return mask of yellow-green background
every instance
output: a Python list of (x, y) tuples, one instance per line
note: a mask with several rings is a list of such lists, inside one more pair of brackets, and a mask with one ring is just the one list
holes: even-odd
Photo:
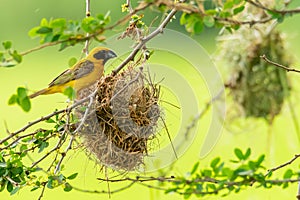
[[(5, 123), (11, 132), (23, 126), (28, 122), (51, 112), (56, 108), (62, 108), (66, 106), (65, 102), (66, 98), (62, 95), (58, 94), (40, 97), (32, 101), (32, 110), (28, 113), (24, 113), (18, 106), (7, 106), (8, 98), (13, 94), (18, 86), (25, 86), (33, 90), (39, 89), (46, 86), (48, 82), (66, 68), (68, 60), (72, 55), (80, 59), (81, 45), (64, 50), (63, 52), (58, 52), (58, 47), (50, 47), (31, 54), (24, 57), (24, 62), (13, 68), (0, 68), (0, 133), (1, 139), (5, 134)], [(294, 154), (299, 153), (299, 144), (288, 106), (284, 105), (281, 116), (276, 118), (272, 127), (268, 127), (264, 121), (251, 121), (240, 126), (240, 130), (232, 133), (224, 129), (218, 143), (208, 156), (200, 160), (201, 167), (207, 167), (212, 158), (219, 156), (226, 160), (233, 158), (233, 149), (237, 147), (244, 149), (251, 146), (254, 158), (263, 153), (267, 155), (266, 167), (270, 168), (278, 165), (292, 158)], [(48, 1), (30, 0), (17, 1), (13, 0), (0, 0), (0, 41), (12, 40), (15, 48), (22, 51), (29, 49), (38, 45), (38, 41), (30, 39), (27, 35), (28, 30), (39, 23), (41, 18), (55, 18), (62, 17), (79, 20), (85, 16), (85, 1), (57, 0)], [(92, 162), (80, 150), (65, 160), (67, 168), (66, 175), (79, 171), (79, 178), (71, 182), (81, 188), (101, 190), (107, 190), (107, 184), (96, 181), (94, 177), (103, 177), (103, 173), (99, 172), (99, 168)], [(297, 191), (297, 183), (284, 190), (278, 187), (268, 190), (258, 189), (254, 186), (237, 194), (232, 194), (223, 199), (294, 199)], [(172, 194), (166, 195), (161, 192), (137, 185), (126, 190), (112, 195), (111, 199), (183, 199), (180, 195)], [(287, 33), (287, 41), (289, 45), (289, 53), (294, 55), (296, 59), (295, 66), (300, 66), (299, 58), (300, 54), (300, 31), (298, 27), (300, 16), (296, 15), (285, 20), (279, 28)], [(193, 164), (198, 160), (203, 137), (199, 136), (188, 150), (173, 166), (173, 175), (183, 174), (192, 168)], [(102, 194), (97, 195), (73, 191), (67, 194), (60, 188), (52, 190), (47, 189), (44, 196), (45, 200), (60, 199), (108, 199), (108, 195)], [(121, 1), (91, 0), (91, 13), (105, 13), (110, 9), (113, 22), (120, 18)], [(202, 44), (209, 53), (213, 53), (215, 49), (215, 41), (216, 31), (209, 30), (198, 36), (193, 37)], [(299, 107), (300, 74), (288, 73), (293, 85), (292, 102), (294, 111), (300, 116)], [(30, 192), (28, 187), (12, 197), (5, 192), (0, 193), (0, 199), (16, 199), (29, 200), (38, 198), (40, 191)], [(199, 131), (207, 130), (210, 124), (210, 113), (203, 119)], [(204, 97), (198, 102), (204, 103), (209, 99), (204, 85), (200, 86), (203, 90)], [(168, 121), (169, 127), (176, 127), (176, 123), (180, 120), (180, 116), (175, 116), (173, 121)], [(169, 27), (183, 30), (176, 22), (172, 22)], [(126, 183), (120, 184), (111, 184), (111, 189), (120, 187)], [(296, 169), (299, 165), (299, 161), (290, 166)], [(170, 65), (183, 68), (185, 66), (178, 66), (170, 61)], [(205, 197), (205, 199), (220, 199), (217, 197)], [(156, 175), (154, 173), (141, 175)], [(230, 102), (227, 106), (230, 110)], [(282, 174), (280, 170), (277, 174)]]

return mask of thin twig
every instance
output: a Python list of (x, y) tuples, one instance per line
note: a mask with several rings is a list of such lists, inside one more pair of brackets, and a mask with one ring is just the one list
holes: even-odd
[(12, 185), (16, 186), (20, 186), (20, 183), (17, 182), (12, 179), (8, 176), (4, 176), (4, 178), (8, 180)]
[[(90, 0), (86, 0), (86, 18), (89, 18), (91, 14), (90, 11)], [(88, 46), (89, 48), (89, 39), (88, 39), (85, 41), (85, 45), (83, 50), (86, 55), (88, 55), (89, 51)], [(87, 32), (86, 35), (87, 39), (89, 36), (90, 34)]]
[(35, 132), (20, 136), (14, 140), (14, 141), (7, 145), (3, 148), (0, 148), (0, 152), (1, 151), (10, 147), (16, 144), (17, 143), (23, 138), (35, 135), (36, 134), (42, 130), (38, 130), (36, 131)]
[(41, 200), (44, 194), (46, 186), (46, 183), (42, 183), (42, 190), (38, 198), (38, 200)]
[(91, 190), (83, 189), (76, 187), (72, 185), (70, 186), (75, 190), (81, 192), (87, 193), (98, 194), (112, 194), (120, 192), (124, 190), (128, 189), (133, 186), (136, 182), (132, 182), (127, 185), (118, 189), (109, 191), (103, 190), (102, 191), (96, 190)]
[[(64, 158), (67, 154), (67, 153), (71, 148), (75, 135), (75, 133), (73, 133), (69, 141), (69, 145), (66, 148), (65, 152), (61, 153), (62, 156), (55, 168), (54, 173), (55, 174), (57, 173), (60, 168), (62, 162)], [(67, 134), (71, 133), (70, 132), (69, 128), (70, 112), (68, 112), (67, 115), (67, 119), (64, 131)], [(54, 163), (53, 161), (49, 167), (48, 171), (49, 171)], [(55, 159), (53, 160), (56, 160), (58, 156), (59, 152), (57, 152), (56, 156), (55, 154)], [(65, 140), (66, 140), (67, 136), (64, 136)], [(90, 94), (89, 96), (91, 96)], [(77, 130), (76, 128), (75, 132), (76, 130)]]
[(219, 100), (224, 92), (224, 88), (222, 88), (217, 94), (216, 96), (212, 97), (212, 99), (208, 102), (206, 103), (204, 107), (201, 111), (201, 112), (197, 114), (189, 125), (187, 126), (185, 134), (186, 140), (192, 128), (196, 126), (197, 122), (204, 116), (211, 106), (215, 101)]
[(169, 140), (173, 151), (176, 158), (178, 161), (178, 156), (172, 141), (172, 139), (170, 135), (170, 133), (166, 124), (165, 119), (164, 121), (163, 117), (160, 117), (166, 130), (168, 137)]
[(300, 157), (300, 154), (297, 154), (293, 157), (295, 158), (293, 158), (287, 162), (271, 169), (269, 169), (267, 174), (266, 175), (266, 176), (273, 172), (278, 170), (286, 166), (291, 164), (297, 159)]
[(85, 112), (81, 120), (80, 119), (80, 123), (76, 129), (76, 131), (75, 129), (72, 133), (73, 135), (77, 133), (84, 124), (84, 123), (86, 120), (87, 119), (90, 108), (91, 108), (94, 101), (94, 98), (98, 90), (97, 89), (96, 87), (95, 91), (88, 96), (89, 98), (89, 103), (85, 110)]
[(102, 178), (96, 178), (101, 181), (118, 182), (128, 181), (139, 182), (146, 182), (153, 181), (168, 182), (172, 182), (170, 181), (175, 180), (175, 177), (174, 176), (166, 177), (144, 177), (136, 176), (135, 178), (127, 177), (119, 179), (107, 179), (109, 180)]
[(263, 55), (259, 57), (261, 58), (266, 62), (282, 69), (286, 70), (288, 72), (295, 72), (300, 73), (300, 70), (295, 69), (287, 67), (283, 65), (270, 60), (265, 56), (267, 55)]
[(293, 9), (287, 10), (282, 10), (272, 9), (265, 6), (257, 0), (255, 1), (249, 0), (245, 0), (249, 3), (253, 5), (266, 11), (269, 11), (275, 13), (282, 14), (280, 15), (293, 14), (300, 13), (300, 8)]
[(53, 148), (43, 156), (39, 159), (33, 163), (32, 162), (31, 168), (35, 167), (38, 164), (46, 158), (55, 151), (56, 151), (63, 145), (65, 140), (66, 140), (65, 131), (60, 137), (59, 141), (57, 143), (54, 148)]
[(300, 180), (298, 183), (298, 195), (296, 196), (298, 200), (300, 200)]
[(176, 13), (177, 11), (176, 9), (172, 9), (165, 19), (163, 21), (159, 26), (158, 28), (157, 28), (151, 33), (147, 36), (143, 38), (142, 37), (139, 43), (138, 43), (128, 57), (112, 72), (113, 75), (117, 74), (122, 68), (126, 66), (127, 63), (133, 60), (134, 60), (134, 58), (139, 51), (140, 50), (144, 47), (147, 42), (159, 34), (163, 33), (163, 30), (173, 17)]
[(55, 170), (54, 169), (54, 174), (57, 174), (60, 170), (61, 165), (69, 150), (72, 149), (72, 145), (75, 138), (75, 135), (72, 135), (69, 141), (69, 143), (65, 150), (61, 155), (62, 155), (61, 158), (57, 164)]
[(126, 5), (129, 11), (129, 13), (132, 13), (133, 12), (133, 8), (132, 8), (130, 0), (126, 0)]

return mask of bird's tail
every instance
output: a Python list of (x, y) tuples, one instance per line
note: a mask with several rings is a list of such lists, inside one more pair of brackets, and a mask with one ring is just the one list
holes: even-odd
[(43, 94), (47, 94), (49, 89), (48, 88), (44, 88), (46, 89), (43, 89), (34, 93), (29, 96), (30, 99), (31, 97), (31, 99)]

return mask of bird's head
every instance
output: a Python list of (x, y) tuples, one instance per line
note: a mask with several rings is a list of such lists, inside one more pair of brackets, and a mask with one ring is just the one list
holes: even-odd
[(103, 61), (103, 65), (110, 59), (116, 57), (117, 57), (116, 53), (113, 51), (107, 48), (103, 47), (96, 47), (90, 51), (87, 57), (88, 59), (90, 58), (92, 60)]

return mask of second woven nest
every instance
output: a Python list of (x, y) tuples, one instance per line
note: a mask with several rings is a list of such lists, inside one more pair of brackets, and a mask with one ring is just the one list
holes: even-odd
[(220, 58), (226, 62), (224, 64), (229, 66), (231, 76), (228, 84), (234, 101), (240, 106), (244, 116), (258, 118), (264, 118), (271, 124), (275, 116), (279, 114), (284, 102), (290, 91), (290, 87), (286, 71), (276, 67), (264, 61), (259, 57), (262, 55), (286, 66), (291, 66), (291, 60), (289, 56), (287, 56), (284, 40), (282, 34), (278, 31), (274, 29), (268, 33), (266, 33), (264, 25), (260, 27), (256, 27), (249, 31), (245, 28), (241, 28), (233, 34), (229, 35), (227, 39), (221, 42), (222, 53)]

